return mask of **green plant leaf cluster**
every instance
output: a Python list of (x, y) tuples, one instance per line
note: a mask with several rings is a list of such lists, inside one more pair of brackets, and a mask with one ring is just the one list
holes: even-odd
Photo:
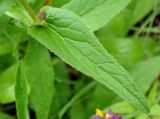
[(159, 98), (160, 52), (160, 42), (158, 38), (160, 31), (158, 27), (159, 13), (159, 3), (155, 0), (65, 0), (5, 0), (1, 0), (0, 3), (0, 118), (7, 119), (53, 119), (57, 118), (62, 119), (86, 119), (92, 116), (97, 108), (107, 111), (111, 109), (114, 113), (122, 115), (124, 119), (147, 119), (159, 117)]

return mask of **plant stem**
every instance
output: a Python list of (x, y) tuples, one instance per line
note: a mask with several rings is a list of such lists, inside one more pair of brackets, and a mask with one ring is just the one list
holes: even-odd
[(152, 23), (156, 15), (159, 14), (160, 7), (157, 8), (156, 6), (156, 9), (153, 9), (153, 13), (148, 16), (148, 17), (144, 22), (139, 29), (135, 34), (136, 37), (138, 37), (143, 30), (143, 28), (144, 30), (146, 26), (150, 23)]
[(136, 31), (135, 36), (138, 37), (143, 30), (143, 28), (144, 30), (146, 26), (154, 19), (155, 15), (155, 13), (152, 13), (144, 22), (137, 32)]
[(44, 6), (49, 5), (52, 3), (52, 0), (46, 0)]
[(75, 100), (76, 101), (90, 90), (94, 88), (97, 83), (97, 82), (94, 81), (92, 82), (85, 87), (83, 88), (75, 95), (73, 97), (62, 109), (59, 114), (59, 119), (63, 119), (62, 118), (64, 114), (73, 104), (74, 102), (75, 104)]
[(26, 10), (32, 18), (34, 22), (35, 20), (36, 22), (36, 16), (34, 11), (27, 1), (28, 0), (20, 0), (21, 3)]
[[(156, 33), (156, 34), (160, 33), (160, 29), (157, 27), (150, 28), (149, 27), (145, 28), (141, 31), (146, 33), (147, 32)], [(134, 27), (130, 30), (138, 31), (139, 29), (139, 27)]]

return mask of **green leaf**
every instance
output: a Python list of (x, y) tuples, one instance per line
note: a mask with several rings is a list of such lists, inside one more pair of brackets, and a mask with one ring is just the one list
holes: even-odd
[(12, 6), (7, 12), (6, 10), (6, 15), (8, 15), (8, 16), (13, 18), (23, 23), (24, 25), (24, 27), (29, 26), (30, 26), (30, 25), (32, 21), (32, 19), (28, 13), (24, 8), (19, 5), (16, 5)]
[(134, 79), (137, 84), (141, 89), (144, 93), (145, 92), (149, 89), (150, 85), (148, 84), (152, 84), (153, 81), (157, 78), (160, 73), (160, 56), (157, 56), (141, 62), (134, 66), (132, 70), (131, 71), (131, 75)]
[(44, 6), (46, 0), (33, 0), (33, 2), (32, 9), (33, 7), (35, 11), (37, 12), (41, 9), (40, 8)]
[(1, 27), (0, 31), (1, 33), (0, 34), (2, 34), (4, 29), (5, 29), (8, 24), (10, 19), (7, 15), (4, 14), (0, 16), (0, 29)]
[(131, 105), (127, 102), (126, 101), (120, 102), (114, 104), (106, 110), (110, 109), (114, 112), (116, 113), (123, 114), (130, 114), (136, 112), (136, 109)]
[(12, 52), (13, 48), (12, 44), (6, 37), (0, 36), (0, 55), (8, 54), (8, 53)]
[(137, 119), (148, 119), (150, 117), (148, 115), (144, 114), (140, 114), (136, 117), (134, 118)]
[(82, 20), (88, 24), (93, 31), (95, 31), (107, 24), (108, 22), (122, 10), (127, 6), (130, 1), (131, 0), (72, 0), (72, 1), (64, 6), (65, 9), (68, 9), (72, 11), (82, 18)]
[(2, 14), (13, 4), (14, 0), (0, 0), (0, 16)]
[(60, 7), (66, 4), (72, 0), (54, 0), (54, 2), (52, 2), (52, 6), (56, 7)]
[(29, 100), (30, 106), (34, 109), (36, 113), (37, 119), (48, 119), (48, 116), (51, 103), (54, 92), (53, 81), (54, 75), (50, 57), (48, 50), (43, 46), (36, 41), (35, 42), (32, 38), (29, 42), (27, 49), (26, 56), (24, 61), (24, 65), (26, 76), (30, 86)]
[(104, 38), (116, 36), (120, 37), (124, 37), (133, 26), (134, 25), (143, 18), (150, 12), (154, 5), (157, 0), (132, 0), (127, 7), (116, 16), (104, 27), (98, 31), (98, 36), (102, 37), (103, 36)]
[[(61, 109), (68, 101), (69, 100), (72, 93), (71, 94), (70, 85), (71, 85), (67, 70), (67, 69), (64, 63), (62, 62), (60, 62), (58, 63), (55, 65), (54, 64), (55, 74), (55, 82), (54, 80), (55, 88), (55, 92), (54, 96), (52, 100), (52, 103), (50, 111), (50, 115), (53, 116), (54, 116), (55, 119)], [(62, 93), (59, 93), (60, 92)]]
[(3, 72), (0, 76), (0, 103), (3, 104), (9, 103), (15, 101), (15, 95), (14, 91), (15, 85), (16, 76), (17, 68), (18, 68), (17, 64), (15, 64), (13, 65)]
[(13, 56), (12, 58), (11, 54), (6, 54), (4, 55), (0, 55), (0, 73), (1, 73), (7, 69), (11, 64), (12, 66), (13, 60)]
[(150, 114), (152, 116), (159, 116), (160, 118), (160, 105), (158, 104), (154, 104), (156, 105), (152, 106)]
[(82, 99), (82, 96), (86, 94), (88, 92), (95, 87), (96, 83), (94, 80), (93, 82), (92, 82), (88, 84), (84, 87), (83, 87), (80, 89), (79, 90), (76, 94), (75, 92), (75, 94), (64, 106), (59, 113), (59, 119), (62, 119), (63, 116), (70, 107), (74, 105), (76, 101), (78, 101), (81, 97)]
[[(79, 104), (75, 104), (74, 107), (73, 105), (69, 113), (70, 115), (70, 119), (83, 119), (87, 118), (85, 114), (86, 114), (85, 106), (80, 103), (77, 103)], [(80, 114), (80, 112), (81, 112), (81, 113)]]
[(28, 94), (27, 96), (28, 92), (27, 82), (24, 72), (23, 64), (22, 63), (24, 62), (21, 62), (18, 69), (17, 74), (15, 88), (16, 105), (16, 107), (18, 119), (27, 119), (28, 107)]
[(44, 11), (47, 16), (46, 21), (48, 24), (48, 26), (33, 26), (29, 28), (28, 32), (31, 36), (44, 45), (53, 52), (61, 58), (62, 60), (71, 65), (85, 74), (92, 77), (104, 85), (108, 87), (117, 93), (118, 95), (127, 100), (136, 106), (136, 107), (145, 112), (148, 112), (148, 108), (147, 104), (143, 95), (137, 87), (127, 72), (127, 71), (122, 68), (117, 62), (102, 46), (98, 41), (94, 35), (89, 29), (81, 20), (79, 17), (72, 13), (66, 10), (55, 8), (49, 7), (45, 7), (40, 11)]
[(110, 53), (114, 56), (123, 67), (125, 67), (125, 69), (129, 69), (131, 68), (137, 63), (142, 60), (143, 60), (144, 56), (144, 52), (143, 48), (142, 41), (141, 39), (131, 38), (103, 38), (101, 39), (100, 40), (100, 41), (103, 45), (108, 51)]
[(3, 119), (14, 119), (14, 118), (8, 115), (7, 114), (0, 111), (0, 118)]
[(11, 25), (7, 25), (6, 30), (5, 28), (4, 32), (6, 36), (10, 41), (12, 44), (12, 56), (16, 59), (14, 60), (18, 60), (18, 57), (19, 59), (21, 53), (19, 53), (19, 46), (21, 47), (25, 47), (21, 44), (24, 42), (27, 40), (28, 40), (29, 35), (27, 34), (25, 30), (20, 28), (16, 26)]
[[(55, 83), (55, 87), (57, 91), (56, 92), (56, 96), (60, 99), (57, 99), (61, 102), (61, 106), (62, 105), (66, 104), (68, 100), (71, 93), (70, 88), (70, 82), (69, 82), (70, 80), (68, 75), (67, 68), (63, 62), (61, 62), (59, 63), (54, 66), (55, 68), (55, 78), (57, 81)], [(60, 91), (61, 93), (58, 92)]]
[(0, 18), (0, 29), (1, 27), (0, 32), (0, 55), (4, 55), (12, 52), (13, 48), (11, 40), (9, 39), (7, 33), (6, 35), (6, 30), (5, 30), (9, 21), (9, 20), (8, 16), (4, 15), (3, 14)]
[(158, 1), (154, 0), (132, 0), (131, 4), (128, 6), (128, 8), (129, 14), (127, 14), (128, 16), (126, 20), (128, 22), (128, 26), (130, 26), (130, 27), (136, 23), (140, 20), (147, 14), (149, 13), (156, 3)]
[(151, 89), (150, 88), (149, 93), (147, 97), (149, 104), (150, 105), (152, 105), (156, 103), (157, 101), (158, 87), (158, 83), (160, 82), (156, 81), (158, 82), (155, 82)]

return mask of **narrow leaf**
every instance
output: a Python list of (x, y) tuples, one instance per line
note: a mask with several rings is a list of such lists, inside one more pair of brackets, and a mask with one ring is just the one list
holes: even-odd
[(28, 107), (28, 99), (27, 90), (28, 92), (27, 86), (27, 82), (22, 65), (23, 62), (21, 62), (18, 69), (17, 74), (15, 88), (16, 105), (16, 107), (18, 119), (27, 119)]
[(121, 37), (125, 37), (130, 29), (132, 29), (133, 26), (148, 14), (151, 14), (149, 13), (153, 8), (156, 1), (157, 3), (157, 0), (132, 0), (129, 4), (121, 13), (117, 15), (104, 27), (98, 32), (98, 36), (102, 37), (103, 36), (106, 40), (106, 38), (115, 36), (115, 34), (118, 38)]
[(129, 5), (128, 10), (127, 8), (129, 14), (125, 14), (129, 16), (125, 18), (127, 18), (126, 21), (127, 23), (128, 21), (128, 25), (130, 28), (136, 23), (140, 20), (146, 15), (150, 13), (149, 12), (156, 6), (153, 5), (157, 4), (157, 1), (155, 0), (132, 0), (131, 4)]
[(30, 86), (29, 101), (31, 107), (35, 110), (37, 119), (48, 119), (48, 116), (51, 103), (54, 92), (53, 83), (54, 73), (53, 75), (53, 70), (49, 53), (47, 49), (36, 41), (35, 41), (32, 39), (31, 39), (28, 44), (26, 56), (24, 61), (24, 65), (26, 76)]
[(6, 15), (8, 15), (8, 16), (20, 21), (20, 22), (24, 23), (25, 26), (29, 26), (31, 24), (32, 20), (32, 19), (24, 8), (18, 5), (16, 5), (12, 6), (7, 12), (6, 10)]
[(92, 77), (104, 85), (108, 87), (117, 93), (118, 95), (127, 100), (133, 104), (141, 110), (145, 112), (148, 112), (148, 107), (147, 105), (144, 97), (140, 90), (138, 89), (126, 70), (123, 69), (117, 62), (102, 46), (98, 41), (94, 35), (89, 29), (81, 20), (79, 17), (72, 13), (66, 10), (55, 8), (49, 7), (45, 7), (41, 10), (47, 15), (46, 21), (48, 24), (48, 26), (33, 26), (29, 28), (28, 32), (31, 36), (44, 45), (53, 52), (61, 58), (62, 60), (71, 65), (85, 74)]
[(131, 0), (72, 0), (72, 1), (64, 6), (65, 9), (68, 9), (72, 11), (82, 18), (82, 20), (88, 24), (93, 31), (95, 31), (107, 24), (108, 22), (122, 10), (127, 6), (130, 1)]
[(2, 14), (13, 4), (14, 0), (0, 0), (0, 16)]

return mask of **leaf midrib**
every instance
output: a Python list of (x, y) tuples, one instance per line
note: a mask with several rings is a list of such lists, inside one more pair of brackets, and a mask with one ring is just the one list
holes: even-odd
[[(129, 87), (125, 87), (126, 90), (135, 97), (136, 97), (136, 98), (140, 103), (141, 101), (141, 105), (142, 103), (145, 108), (146, 108), (146, 105), (142, 102), (144, 101), (142, 101), (138, 98), (137, 97), (134, 93), (133, 94)], [(64, 41), (64, 37), (59, 34), (59, 33), (52, 29), (54, 27), (50, 28), (50, 30), (51, 30), (57, 34), (63, 41), (63, 42), (67, 40), (65, 40)], [(73, 48), (82, 54), (83, 54), (83, 56), (87, 57), (88, 61), (89, 60), (94, 64), (95, 64), (94, 61), (90, 60), (90, 58), (89, 58), (81, 52), (78, 50), (71, 44)], [(122, 85), (124, 86), (122, 82), (118, 80), (117, 79), (117, 78), (111, 75), (110, 75), (114, 80), (115, 78), (115, 82), (116, 81)], [(114, 74), (109, 72), (100, 67), (96, 67), (99, 68), (105, 72), (109, 73), (107, 74), (111, 74), (116, 75)], [(122, 75), (120, 75), (116, 74), (119, 76), (125, 77), (125, 79), (127, 79), (126, 76)], [(72, 39), (66, 37), (67, 39), (72, 40)], [(52, 25), (54, 24), (50, 24), (48, 25)], [(85, 72), (82, 73), (87, 74)], [(54, 26), (56, 27), (55, 24)], [(92, 47), (91, 44), (90, 46)], [(79, 42), (78, 40), (77, 42)], [(67, 41), (67, 42), (68, 42), (69, 41)], [(70, 51), (70, 50), (69, 49), (69, 51)], [(76, 59), (77, 59), (77, 58), (76, 57)], [(113, 63), (113, 65), (114, 65), (114, 64)], [(88, 68), (87, 67), (87, 69), (88, 69)], [(105, 79), (104, 78), (104, 80), (105, 80)], [(133, 83), (132, 82), (132, 84), (133, 84)], [(136, 87), (136, 86), (135, 85), (135, 87)]]

